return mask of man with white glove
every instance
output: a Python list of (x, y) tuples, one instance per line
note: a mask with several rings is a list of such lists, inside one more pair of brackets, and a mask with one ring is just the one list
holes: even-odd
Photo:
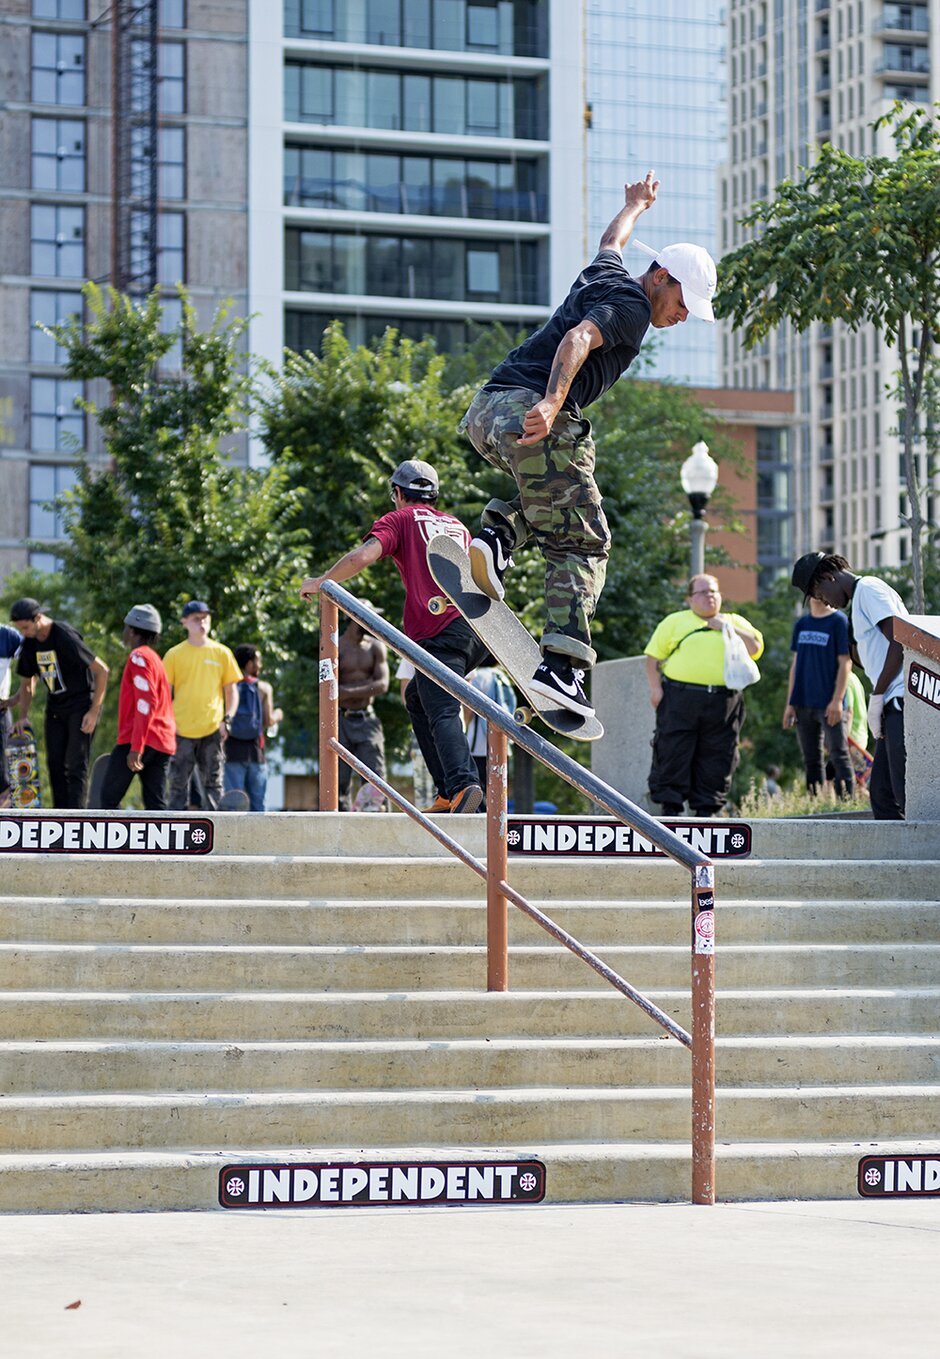
[(873, 693), (869, 699), (867, 711), (867, 718), (869, 729), (875, 742), (883, 738), (883, 713), (885, 700), (883, 694), (877, 694)]
[(873, 688), (868, 707), (868, 723), (876, 744), (869, 786), (872, 813), (875, 819), (905, 819), (905, 761), (903, 706), (904, 695), (903, 648), (893, 637), (893, 618), (910, 616), (900, 596), (884, 581), (875, 577), (854, 575), (844, 557), (812, 551), (796, 561), (790, 581), (808, 598), (816, 598), (836, 608), (848, 608), (850, 628), (850, 645)]

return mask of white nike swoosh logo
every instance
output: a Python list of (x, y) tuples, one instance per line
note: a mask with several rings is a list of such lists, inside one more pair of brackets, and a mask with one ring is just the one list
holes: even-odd
[(577, 682), (565, 683), (559, 676), (555, 675), (555, 682), (559, 688), (570, 696), (576, 696), (578, 689)]

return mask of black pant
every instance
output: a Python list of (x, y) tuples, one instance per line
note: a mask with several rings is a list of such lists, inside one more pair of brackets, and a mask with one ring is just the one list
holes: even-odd
[[(169, 754), (145, 746), (142, 755), (143, 767), (139, 774), (144, 806), (147, 811), (167, 811), (167, 774), (171, 758)], [(129, 743), (118, 745), (112, 750), (106, 770), (101, 793), (101, 805), (103, 809), (114, 809), (118, 808), (135, 775), (127, 766), (127, 757), (131, 747)]]
[(905, 820), (906, 784), (906, 755), (902, 700), (893, 699), (885, 704), (883, 711), (883, 733), (876, 743), (869, 784), (870, 802), (874, 818), (880, 820)]
[(833, 726), (826, 721), (825, 709), (799, 706), (795, 708), (797, 733), (804, 761), (807, 786), (812, 790), (825, 782), (824, 749), (833, 767), (835, 784), (838, 791), (848, 794), (854, 785), (854, 775), (848, 751), (845, 727), (841, 721)]
[(81, 724), (90, 704), (90, 695), (89, 703), (84, 706), (60, 712), (47, 703), (45, 725), (46, 753), (53, 805), (57, 809), (84, 808), (86, 803), (88, 770), (93, 736), (82, 732)]
[[(341, 743), (371, 770), (384, 779), (386, 774), (384, 735), (381, 721), (371, 707), (360, 711), (339, 711), (338, 736)], [(342, 811), (350, 811), (351, 801), (350, 795), (353, 770), (342, 758), (339, 763), (339, 789), (338, 808)]]
[(672, 813), (686, 802), (696, 815), (713, 815), (725, 805), (738, 759), (738, 740), (745, 713), (741, 692), (724, 689), (709, 692), (706, 686), (676, 683), (663, 678), (663, 700), (657, 709), (649, 787), (651, 798)]
[[(461, 720), (461, 707), (458, 701), (418, 671), (405, 692), (405, 700), (419, 746), (437, 790), (447, 798), (453, 798), (464, 788), (478, 783), (479, 775), (469, 747)], [(464, 620), (459, 617), (434, 637), (422, 640), (420, 645), (449, 669), (463, 677), (480, 665), (494, 663), (487, 649)]]

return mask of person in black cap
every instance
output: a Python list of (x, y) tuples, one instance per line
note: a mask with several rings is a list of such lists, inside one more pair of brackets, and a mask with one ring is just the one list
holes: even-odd
[(88, 646), (79, 632), (69, 624), (47, 617), (37, 599), (21, 598), (12, 605), (11, 621), (24, 640), (19, 652), (18, 673), (22, 683), (13, 705), (19, 709), (14, 734), (21, 734), (27, 721), (39, 677), (47, 689), (45, 728), (46, 755), (54, 807), (59, 808), (84, 808), (91, 746), (105, 694), (110, 669)]
[(893, 639), (892, 618), (908, 616), (908, 611), (897, 592), (884, 581), (874, 576), (856, 576), (843, 556), (818, 552), (806, 553), (795, 563), (790, 581), (807, 599), (816, 598), (837, 609), (848, 608), (850, 628), (850, 650), (854, 646), (860, 663), (873, 688), (868, 706), (868, 724), (876, 743), (868, 790), (875, 819), (904, 820), (906, 759), (903, 712), (904, 684), (902, 646)]
[[(300, 598), (313, 601), (326, 579), (342, 584), (385, 556), (393, 557), (405, 587), (403, 632), (461, 677), (488, 660), (489, 652), (452, 604), (439, 613), (432, 613), (428, 601), (441, 595), (427, 565), (427, 546), (432, 537), (445, 532), (467, 550), (471, 535), (460, 521), (438, 509), (439, 481), (435, 468), (422, 460), (406, 460), (395, 469), (389, 481), (394, 510), (376, 520), (359, 546), (349, 551), (320, 576), (307, 578), (301, 583)], [(417, 740), (437, 789), (437, 799), (429, 810), (454, 813), (478, 811), (484, 795), (463, 727), (459, 702), (419, 672), (406, 690), (406, 702)]]
[(130, 651), (122, 676), (119, 698), (117, 743), (111, 753), (102, 786), (101, 805), (105, 810), (118, 808), (135, 775), (139, 776), (144, 806), (147, 811), (165, 811), (167, 807), (166, 785), (168, 768), (176, 747), (176, 730), (169, 684), (163, 664), (153, 646), (163, 629), (159, 611), (151, 604), (134, 605), (125, 616), (122, 643)]

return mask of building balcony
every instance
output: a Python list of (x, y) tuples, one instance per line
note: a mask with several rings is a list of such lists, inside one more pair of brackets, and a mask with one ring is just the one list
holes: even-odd
[(882, 14), (876, 18), (873, 24), (873, 32), (880, 35), (899, 34), (928, 34), (930, 30), (928, 10), (926, 6), (906, 8), (903, 12), (898, 8), (887, 6)]
[(893, 53), (886, 47), (883, 57), (875, 66), (875, 73), (889, 77), (922, 78), (926, 80), (930, 73), (930, 55), (927, 47), (916, 49), (913, 54)]
[(830, 35), (827, 33), (818, 35), (817, 34), (816, 49), (817, 54), (829, 53), (831, 44)]
[(816, 131), (819, 136), (828, 136), (831, 131), (832, 122), (830, 114), (825, 114), (818, 117), (816, 123)]
[(816, 86), (816, 92), (821, 94), (831, 90), (831, 75), (827, 73), (821, 74), (817, 77)]

